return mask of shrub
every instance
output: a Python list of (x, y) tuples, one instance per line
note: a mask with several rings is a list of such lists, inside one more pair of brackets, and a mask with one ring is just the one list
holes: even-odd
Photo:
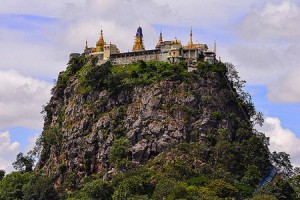
[(0, 170), (0, 182), (5, 176), (5, 171), (4, 170)]
[(54, 187), (54, 185), (50, 178), (49, 178), (38, 173), (34, 174), (33, 174), (29, 182), (23, 186), (23, 192), (24, 194), (22, 199), (27, 200), (45, 200), (49, 199), (54, 200), (59, 199), (58, 194), (55, 190)]
[(238, 190), (233, 186), (231, 184), (224, 181), (220, 179), (215, 179), (217, 180), (213, 180), (208, 186), (218, 197), (222, 198), (226, 198), (231, 197), (233, 198), (237, 196)]
[(222, 119), (222, 114), (218, 111), (216, 111), (212, 113), (212, 116), (214, 120), (218, 121)]
[(110, 183), (104, 181), (100, 179), (96, 179), (98, 180), (95, 180), (86, 184), (81, 190), (81, 195), (84, 197), (97, 200), (108, 200), (112, 199), (112, 195), (114, 190)]
[(156, 199), (175, 199), (186, 198), (186, 197), (188, 194), (187, 188), (187, 184), (183, 182), (175, 181), (177, 180), (173, 179), (162, 177), (156, 185), (153, 195), (153, 198)]
[(255, 195), (254, 197), (249, 200), (278, 200), (275, 196), (271, 195)]
[(109, 158), (109, 162), (116, 166), (118, 168), (126, 167), (125, 166), (127, 163), (127, 158), (128, 142), (125, 138), (122, 138), (115, 140), (112, 145), (112, 147), (110, 151)]
[(194, 177), (187, 180), (188, 185), (195, 186), (205, 186), (209, 181), (209, 177), (205, 176), (197, 176), (199, 177)]
[(152, 188), (149, 182), (141, 176), (137, 174), (138, 175), (130, 176), (125, 178), (120, 182), (116, 188), (115, 193), (114, 191), (113, 199), (121, 200), (122, 199), (127, 199), (130, 197), (133, 199), (134, 196), (145, 195), (149, 196), (150, 193), (152, 193)]
[(0, 182), (0, 200), (17, 199), (22, 199), (23, 195), (22, 187), (29, 182), (30, 178), (30, 174), (28, 173), (20, 174), (22, 173), (16, 172), (12, 172), (12, 173), (5, 176)]

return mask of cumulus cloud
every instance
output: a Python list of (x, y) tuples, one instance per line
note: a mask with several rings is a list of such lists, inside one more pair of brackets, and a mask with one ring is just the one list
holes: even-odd
[(1, 106), (0, 115), (0, 129), (5, 129), (9, 127), (15, 127), (20, 126), (24, 127), (37, 129), (41, 129), (43, 121), (40, 114), (42, 107), (50, 98), (50, 91), (53, 85), (45, 81), (38, 80), (28, 76), (27, 77), (20, 74), (15, 71), (0, 71), (0, 108)]
[(300, 148), (299, 150), (300, 143), (300, 139), (296, 137), (295, 133), (288, 129), (283, 128), (279, 119), (278, 118), (274, 118), (268, 117), (267, 119), (266, 117), (263, 127), (259, 128), (261, 132), (265, 133), (266, 136), (270, 138), (270, 151), (285, 152), (291, 155), (291, 161), (294, 166), (300, 166)]
[(255, 39), (268, 41), (272, 40), (285, 39), (297, 39), (300, 34), (300, 30), (295, 27), (300, 27), (300, 20), (299, 22), (300, 14), (300, 7), (295, 1), (291, 0), (283, 0), (285, 1), (273, 2), (268, 2), (262, 10), (258, 9), (254, 9), (245, 19), (241, 25), (240, 30), (240, 34), (245, 37), (251, 40)]
[(286, 58), (286, 50), (285, 48), (266, 46), (268, 45), (256, 45), (248, 44), (244, 45), (238, 44), (234, 44), (225, 50), (229, 61), (238, 67), (237, 68), (243, 79), (246, 79), (248, 83), (253, 84), (270, 84), (278, 81), (280, 77), (288, 72), (291, 67), (287, 62), (290, 63), (290, 60), (285, 60), (282, 58)]
[(63, 12), (66, 8), (66, 6), (73, 6), (78, 5), (78, 6), (82, 5), (87, 1), (85, 0), (76, 0), (76, 4), (73, 0), (62, 0), (58, 3), (54, 1), (48, 0), (43, 1), (35, 0), (28, 0), (25, 2), (22, 0), (15, 0), (13, 1), (9, 1), (1, 2), (0, 12), (3, 13), (18, 13), (34, 15), (47, 16), (55, 17), (62, 14)]
[[(103, 28), (106, 42), (112, 42), (117, 44), (119, 48), (123, 51), (131, 50), (133, 43), (136, 29), (140, 21), (140, 23), (144, 30), (144, 39), (146, 48), (153, 48), (158, 36), (152, 25), (155, 24), (162, 24), (171, 21), (176, 14), (169, 6), (163, 6), (159, 5), (152, 0), (146, 1), (130, 0), (122, 1), (118, 0), (102, 1), (93, 1), (89, 0), (81, 7), (69, 7), (65, 10), (63, 15), (59, 17), (61, 24), (66, 24), (64, 33), (61, 38), (75, 49), (82, 50), (85, 37), (88, 38), (92, 45), (94, 46), (99, 36), (101, 25)], [(68, 24), (69, 20), (73, 23)]]
[(163, 0), (154, 0), (157, 4), (166, 6), (170, 6), (171, 8), (176, 14), (173, 18), (174, 20), (167, 23), (188, 26), (193, 26), (205, 28), (209, 28), (217, 26), (223, 27), (235, 21), (237, 17), (246, 13), (250, 10), (253, 5), (261, 5), (265, 0), (258, 1), (252, 0), (247, 0), (241, 1), (237, 0), (233, 0), (229, 2), (220, 0), (203, 0), (201, 1), (195, 0), (179, 1)]
[(234, 63), (237, 67), (243, 79), (245, 79), (251, 84), (258, 84), (267, 85), (269, 99), (274, 102), (278, 102), (291, 103), (300, 102), (300, 96), (297, 88), (300, 84), (300, 79), (296, 79), (296, 75), (300, 73), (296, 70), (299, 66), (300, 42), (299, 38), (300, 32), (297, 28), (300, 24), (299, 20), (300, 16), (300, 6), (293, 0), (285, 0), (283, 1), (268, 1), (263, 7), (253, 7), (251, 12), (247, 14), (235, 31), (239, 37), (238, 42), (234, 42), (226, 49), (222, 51), (227, 59)]
[(300, 83), (299, 79), (300, 75), (300, 69), (295, 69), (297, 70), (293, 70), (286, 76), (280, 82), (280, 84), (273, 84), (269, 86), (269, 92), (268, 97), (271, 101), (275, 102), (294, 103), (298, 103), (300, 100), (300, 92), (299, 87), (300, 89)]
[(10, 138), (10, 134), (7, 130), (6, 132), (0, 132), (0, 169), (4, 170), (8, 173), (12, 171), (13, 169), (12, 164), (15, 160), (16, 159), (16, 155), (20, 152), (20, 144), (17, 142), (12, 142)]
[(35, 134), (33, 135), (28, 137), (27, 140), (28, 144), (25, 149), (25, 151), (26, 153), (32, 150), (33, 150), (34, 146), (35, 147), (37, 139), (39, 138), (40, 134)]
[(51, 1), (42, 2), (35, 0), (29, 0), (25, 5), (23, 1), (16, 0), (16, 1), (3, 3), (0, 9), (1, 18), (0, 23), (0, 31), (1, 35), (0, 44), (0, 53), (5, 59), (1, 60), (0, 70), (14, 69), (23, 74), (49, 79), (57, 76), (58, 72), (64, 70), (67, 62), (69, 53), (76, 52), (82, 52), (85, 44), (85, 39), (88, 39), (89, 46), (94, 46), (99, 37), (100, 30), (102, 25), (104, 32), (104, 38), (107, 43), (111, 42), (117, 44), (121, 51), (126, 51), (131, 50), (133, 44), (135, 32), (138, 25), (139, 21), (144, 30), (145, 48), (153, 48), (157, 40), (158, 35), (152, 25), (167, 22), (173, 15), (173, 11), (166, 6), (157, 5), (154, 1), (143, 1), (131, 0), (125, 1), (115, 0), (105, 1), (99, 0), (95, 1), (87, 0), (76, 1), (64, 0), (59, 3)]

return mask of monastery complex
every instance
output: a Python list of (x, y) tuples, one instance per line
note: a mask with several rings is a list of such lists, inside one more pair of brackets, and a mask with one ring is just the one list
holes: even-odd
[(138, 60), (149, 61), (157, 60), (158, 61), (174, 63), (184, 61), (191, 65), (196, 62), (201, 61), (205, 61), (213, 64), (217, 62), (216, 57), (216, 41), (214, 44), (214, 50), (209, 52), (207, 44), (195, 44), (193, 41), (193, 35), (191, 29), (190, 35), (190, 39), (187, 45), (182, 45), (180, 40), (175, 39), (171, 41), (163, 41), (162, 31), (160, 34), (159, 39), (155, 48), (150, 50), (146, 50), (143, 41), (143, 35), (142, 28), (138, 27), (135, 37), (135, 39), (132, 50), (131, 52), (127, 52), (121, 53), (118, 48), (115, 44), (109, 43), (109, 44), (104, 41), (103, 33), (102, 29), (99, 39), (96, 44), (96, 47), (88, 47), (87, 40), (84, 51), (84, 55), (88, 57), (90, 56), (94, 56), (98, 57), (99, 64), (105, 62), (109, 60), (115, 64), (127, 64), (138, 61)]

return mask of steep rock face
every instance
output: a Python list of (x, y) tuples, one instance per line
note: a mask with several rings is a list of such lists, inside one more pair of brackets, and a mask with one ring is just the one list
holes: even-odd
[(39, 163), (37, 167), (57, 178), (58, 183), (62, 183), (68, 174), (75, 173), (78, 181), (87, 175), (94, 173), (105, 173), (117, 167), (115, 163), (109, 161), (114, 142), (120, 138), (126, 139), (128, 145), (124, 157), (128, 165), (135, 166), (146, 162), (170, 147), (181, 142), (197, 142), (202, 141), (208, 143), (214, 142), (208, 137), (214, 129), (223, 129), (229, 132), (226, 136), (229, 141), (235, 140), (236, 122), (232, 115), (242, 118), (246, 117), (236, 102), (231, 90), (227, 87), (225, 79), (219, 74), (214, 72), (207, 75), (194, 74), (193, 78), (187, 81), (173, 80), (164, 79), (150, 85), (138, 86), (112, 94), (107, 90), (95, 90), (84, 95), (79, 92), (80, 88), (79, 77), (73, 76), (67, 80), (66, 85), (61, 91), (57, 86), (53, 91), (53, 96), (45, 109), (46, 113), (45, 120), (44, 135), (48, 134), (53, 138), (49, 143), (45, 142)]

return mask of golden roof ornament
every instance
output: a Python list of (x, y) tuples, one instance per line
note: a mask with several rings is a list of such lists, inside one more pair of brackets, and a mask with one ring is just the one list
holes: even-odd
[(158, 46), (163, 42), (162, 33), (162, 29), (160, 32), (159, 40), (156, 46)]
[(193, 46), (192, 36), (193, 36), (192, 32), (192, 28), (191, 26), (190, 37), (190, 41), (189, 41), (187, 46), (191, 48), (193, 48), (194, 44)]
[(133, 47), (133, 51), (135, 52), (137, 51), (141, 51), (145, 50), (145, 48), (143, 42), (143, 37), (142, 28), (139, 26), (136, 33), (135, 42)]
[(105, 44), (103, 36), (103, 30), (101, 29), (100, 37), (96, 44), (96, 51), (98, 52), (103, 51), (104, 45)]

